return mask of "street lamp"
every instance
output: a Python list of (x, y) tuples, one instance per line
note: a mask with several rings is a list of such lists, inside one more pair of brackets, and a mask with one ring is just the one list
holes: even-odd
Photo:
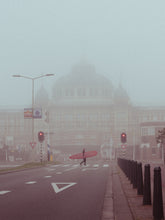
[(34, 119), (33, 115), (34, 105), (34, 80), (38, 79), (43, 77), (54, 76), (54, 74), (43, 74), (45, 75), (41, 75), (36, 77), (32, 77), (21, 75), (13, 75), (13, 77), (21, 77), (26, 79), (30, 79), (32, 82), (32, 144), (34, 144)]

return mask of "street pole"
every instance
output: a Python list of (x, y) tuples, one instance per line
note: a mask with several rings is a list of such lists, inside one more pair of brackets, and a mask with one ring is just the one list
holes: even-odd
[(32, 143), (34, 143), (34, 116), (33, 118), (34, 114), (34, 79), (32, 79)]
[(133, 139), (133, 160), (135, 160), (135, 134), (134, 132)]
[(43, 158), (42, 145), (42, 143), (40, 143), (40, 144), (40, 161), (42, 164)]
[(161, 143), (162, 153), (162, 161), (164, 165), (164, 143)]
[[(34, 143), (34, 80), (38, 79), (43, 77), (54, 76), (54, 74), (43, 74), (45, 75), (41, 75), (37, 77), (30, 77), (22, 75), (13, 75), (13, 77), (21, 77), (27, 79), (32, 80), (32, 135), (31, 133), (32, 139), (32, 146)], [(33, 156), (33, 161), (34, 159), (34, 154)]]

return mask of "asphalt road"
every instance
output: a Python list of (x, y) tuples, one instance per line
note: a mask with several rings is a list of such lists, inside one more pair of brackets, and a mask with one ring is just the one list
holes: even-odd
[(71, 163), (58, 165), (54, 165), (43, 168), (40, 168), (23, 171), (0, 175), (0, 219), (7, 220), (84, 220), (100, 220), (101, 218), (105, 191), (109, 168), (109, 164), (103, 161), (93, 161), (84, 166), (80, 167), (80, 165), (75, 163)]

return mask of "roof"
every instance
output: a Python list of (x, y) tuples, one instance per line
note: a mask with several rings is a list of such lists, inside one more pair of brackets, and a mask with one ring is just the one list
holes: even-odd
[(104, 76), (96, 73), (95, 68), (94, 66), (85, 62), (81, 62), (75, 65), (74, 65), (70, 73), (62, 77), (56, 81), (55, 85), (56, 89), (58, 87), (97, 87), (107, 87), (113, 89), (113, 85), (112, 85), (111, 81)]

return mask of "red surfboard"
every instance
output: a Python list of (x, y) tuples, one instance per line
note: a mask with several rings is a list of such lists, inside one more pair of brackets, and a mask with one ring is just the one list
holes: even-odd
[[(85, 152), (85, 158), (92, 157), (97, 155), (97, 151), (89, 151)], [(79, 154), (72, 155), (68, 158), (72, 159), (83, 159), (83, 153), (77, 153)]]

